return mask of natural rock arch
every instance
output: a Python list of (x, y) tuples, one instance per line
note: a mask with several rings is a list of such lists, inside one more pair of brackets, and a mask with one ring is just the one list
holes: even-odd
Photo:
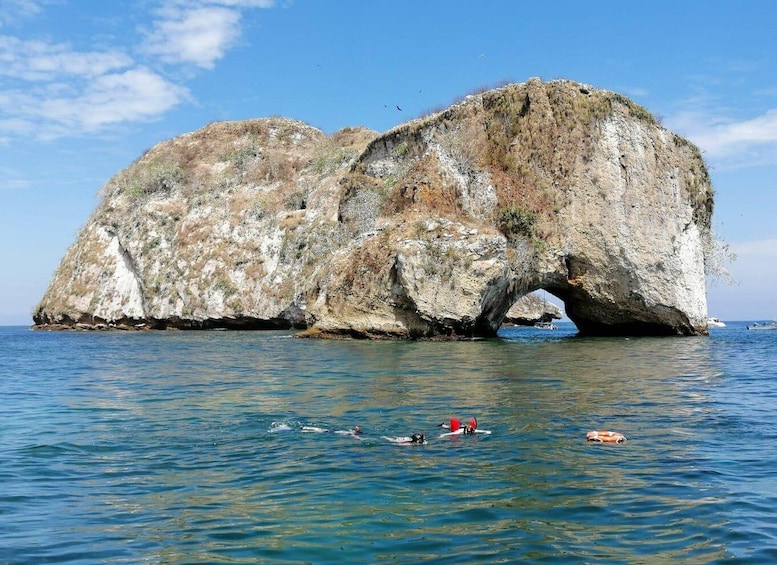
[(282, 118), (215, 124), (156, 146), (103, 188), (103, 200), (67, 254), (34, 314), (36, 325), (154, 327), (307, 327), (307, 335), (412, 338), (494, 336), (512, 303), (540, 287), (560, 298), (580, 333), (595, 335), (706, 333), (705, 249), (709, 248), (712, 192), (704, 161), (694, 146), (660, 126), (648, 112), (620, 95), (568, 81), (544, 83), (536, 79), (471, 96), (441, 112), (405, 124), (383, 134), (350, 127), (330, 137), (310, 126)]
[[(364, 192), (381, 192), (384, 200), (375, 210), (358, 209), (364, 229), (362, 250), (336, 266), (337, 273), (352, 273), (370, 257), (390, 258), (399, 276), (370, 277), (350, 286), (335, 275), (322, 286), (328, 301), (312, 309), (317, 330), (332, 333), (344, 328), (359, 335), (361, 327), (373, 333), (424, 335), (493, 335), (504, 313), (518, 297), (542, 287), (564, 301), (567, 314), (584, 335), (705, 333), (704, 251), (712, 208), (712, 195), (706, 168), (696, 148), (661, 127), (645, 110), (617, 95), (563, 81), (545, 84), (532, 82), (484, 93), (429, 119), (402, 126), (374, 140), (356, 162), (345, 182), (343, 208), (370, 200), (363, 197)], [(374, 306), (365, 312), (363, 305), (381, 294), (382, 286), (384, 308)], [(329, 293), (328, 281), (333, 281), (336, 292)], [(363, 218), (372, 218), (374, 223), (365, 227)]]

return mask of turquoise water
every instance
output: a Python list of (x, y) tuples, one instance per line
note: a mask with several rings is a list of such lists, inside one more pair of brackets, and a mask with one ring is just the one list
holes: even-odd
[[(553, 332), (522, 328), (504, 329), (499, 339), (464, 342), (383, 342), (299, 340), (285, 332), (50, 333), (0, 327), (0, 563), (422, 563), (692, 563), (729, 562), (772, 563), (777, 561), (777, 359), (774, 354), (777, 332), (750, 332), (738, 323), (699, 338), (575, 339), (572, 325)], [(438, 424), (451, 416), (477, 416), (480, 427), (493, 433), (441, 439)], [(618, 446), (586, 443), (585, 433), (596, 428), (622, 431), (630, 440)], [(302, 424), (342, 431), (359, 424), (366, 433), (359, 438), (331, 433), (302, 433)], [(396, 446), (383, 438), (425, 432), (427, 446)]]

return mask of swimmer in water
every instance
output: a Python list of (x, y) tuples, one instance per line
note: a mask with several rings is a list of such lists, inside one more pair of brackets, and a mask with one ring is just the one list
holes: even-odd
[(330, 430), (327, 429), (313, 426), (302, 426), (301, 425), (300, 430), (304, 432), (322, 433), (326, 433)]
[[(356, 425), (354, 428), (347, 430), (335, 430), (333, 433), (341, 435), (348, 435), (357, 437), (363, 434), (362, 430), (360, 426)], [(300, 426), (300, 431), (308, 433), (328, 433), (331, 431), (329, 429), (320, 427), (303, 425), (304, 426)]]
[(347, 430), (339, 430), (335, 431), (336, 434), (345, 435), (358, 436), (363, 434), (363, 432), (360, 427), (361, 426), (355, 425), (353, 429)]
[(403, 445), (421, 445), (426, 444), (425, 435), (421, 433), (415, 433), (408, 437), (398, 437), (392, 438), (384, 436), (384, 440), (385, 439), (392, 443)]
[(459, 432), (465, 435), (475, 435), (477, 428), (477, 421), (475, 417), (471, 417), (468, 423), (463, 425), (457, 417), (451, 417), (450, 423), (443, 422), (438, 426), (445, 429), (449, 429), (451, 433)]

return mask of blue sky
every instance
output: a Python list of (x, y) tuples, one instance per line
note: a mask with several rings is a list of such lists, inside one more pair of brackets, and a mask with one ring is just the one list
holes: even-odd
[(625, 94), (658, 116), (663, 125), (699, 144), (710, 167), (716, 195), (714, 230), (738, 257), (728, 267), (735, 284), (709, 283), (709, 313), (731, 321), (777, 317), (777, 240), (777, 84), (777, 3), (765, 0), (738, 3), (685, 0), (642, 2), (390, 0), (0, 0), (0, 325), (31, 324), (31, 314), (65, 252), (97, 204), (97, 191), (109, 178), (154, 144), (216, 121), (281, 115), (301, 120), (330, 133), (346, 126), (364, 126), (381, 131), (450, 103), (473, 90), (538, 77), (544, 80), (567, 78)]

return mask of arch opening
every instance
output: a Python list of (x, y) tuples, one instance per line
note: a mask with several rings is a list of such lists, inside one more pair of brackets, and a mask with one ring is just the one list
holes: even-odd
[(555, 327), (554, 321), (570, 321), (566, 314), (565, 302), (556, 293), (543, 287), (538, 287), (522, 295), (511, 305), (506, 314), (501, 327), (520, 326), (550, 327), (545, 325), (551, 325)]

